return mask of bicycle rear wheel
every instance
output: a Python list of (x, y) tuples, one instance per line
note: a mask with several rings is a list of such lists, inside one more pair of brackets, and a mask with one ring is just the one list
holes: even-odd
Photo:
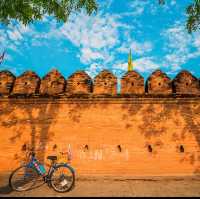
[(56, 167), (50, 175), (50, 183), (54, 190), (61, 193), (70, 191), (73, 187), (75, 183), (75, 174), (73, 168), (68, 165), (64, 164), (59, 164), (61, 165), (57, 165)]
[(40, 177), (36, 171), (32, 168), (30, 168), (24, 165), (18, 168), (12, 172), (9, 178), (9, 184), (12, 189), (16, 191), (26, 191), (32, 188), (36, 183), (38, 177)]

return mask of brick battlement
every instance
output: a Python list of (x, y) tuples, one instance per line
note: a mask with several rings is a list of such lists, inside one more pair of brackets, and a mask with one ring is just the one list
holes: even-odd
[(198, 79), (189, 72), (184, 70), (179, 73), (172, 81), (166, 74), (159, 70), (154, 71), (145, 82), (143, 77), (135, 71), (126, 72), (121, 79), (121, 88), (120, 93), (117, 93), (117, 77), (113, 75), (110, 71), (104, 70), (101, 72), (93, 79), (84, 71), (78, 71), (73, 74), (66, 80), (57, 70), (53, 70), (41, 79), (37, 74), (31, 71), (27, 71), (16, 78), (10, 71), (0, 71), (0, 96), (19, 97), (17, 96), (46, 97), (52, 96), (57, 97), (86, 97), (91, 96), (96, 97), (100, 96), (109, 97), (115, 96), (116, 97), (128, 97), (132, 96), (139, 97), (160, 97), (174, 97), (179, 96), (183, 97), (200, 96), (200, 83)]

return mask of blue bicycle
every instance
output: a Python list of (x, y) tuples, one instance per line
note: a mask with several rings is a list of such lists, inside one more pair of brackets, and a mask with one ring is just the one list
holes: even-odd
[(42, 179), (43, 182), (46, 183), (56, 191), (62, 193), (67, 192), (71, 190), (75, 184), (75, 172), (73, 168), (69, 165), (66, 163), (56, 163), (57, 159), (57, 156), (50, 156), (46, 157), (51, 161), (51, 164), (48, 171), (47, 172), (43, 165), (39, 163), (35, 156), (35, 153), (31, 152), (30, 151), (29, 156), (30, 160), (28, 164), (21, 166), (12, 172), (9, 179), (9, 184), (12, 189), (12, 190), (19, 191), (26, 191), (31, 189), (35, 186), (38, 181)]

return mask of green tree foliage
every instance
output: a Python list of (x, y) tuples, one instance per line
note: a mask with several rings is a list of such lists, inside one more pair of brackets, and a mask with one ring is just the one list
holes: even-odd
[[(8, 24), (14, 19), (26, 25), (36, 20), (41, 20), (44, 15), (50, 15), (55, 17), (58, 21), (62, 21), (66, 22), (69, 16), (73, 12), (79, 11), (84, 8), (89, 15), (98, 10), (97, 0), (0, 0), (0, 22), (5, 23), (3, 24)], [(200, 26), (200, 0), (191, 0), (194, 2), (187, 6), (186, 13), (188, 16), (186, 26), (189, 33), (196, 31)], [(158, 0), (159, 4), (164, 5), (167, 0)], [(153, 0), (148, 0), (151, 1)]]
[[(189, 33), (191, 33), (199, 29), (200, 27), (200, 0), (193, 0), (193, 3), (192, 3), (188, 6), (186, 10), (186, 14), (188, 15), (186, 26)], [(166, 0), (158, 0), (159, 2), (159, 4), (164, 4)]]
[(200, 0), (195, 0), (194, 3), (188, 6), (187, 11), (188, 16), (187, 25), (188, 32), (190, 33), (197, 30), (198, 28), (199, 30), (200, 24)]
[(69, 16), (72, 12), (80, 11), (82, 9), (86, 10), (87, 14), (91, 14), (95, 11), (97, 11), (98, 6), (95, 0), (0, 0), (0, 22), (5, 23), (3, 24), (8, 24), (14, 19), (26, 25), (34, 21), (35, 20), (40, 20), (42, 19), (44, 15), (50, 15), (55, 17), (58, 21), (62, 21), (66, 22)]

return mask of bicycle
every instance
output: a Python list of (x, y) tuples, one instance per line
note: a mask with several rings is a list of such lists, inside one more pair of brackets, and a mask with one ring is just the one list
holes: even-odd
[[(25, 191), (29, 190), (34, 187), (34, 186), (38, 180), (42, 178), (43, 183), (47, 183), (50, 188), (52, 187), (56, 192), (64, 193), (69, 191), (74, 187), (75, 183), (75, 172), (73, 168), (68, 164), (63, 162), (64, 163), (57, 163), (57, 156), (48, 156), (47, 159), (51, 161), (51, 164), (48, 171), (47, 172), (43, 165), (39, 163), (39, 162), (36, 158), (34, 152), (30, 152), (29, 155), (29, 162), (19, 167), (12, 172), (9, 178), (9, 185), (11, 188), (13, 190), (21, 192), (21, 191)], [(66, 173), (62, 172), (60, 171), (65, 171)]]

